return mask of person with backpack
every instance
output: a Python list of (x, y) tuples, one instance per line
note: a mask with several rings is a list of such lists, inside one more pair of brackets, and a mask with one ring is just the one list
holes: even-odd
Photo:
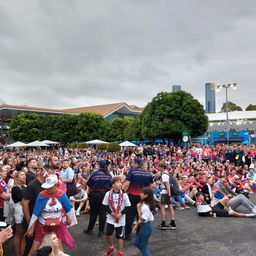
[[(161, 223), (158, 227), (159, 229), (164, 230), (170, 229), (174, 230), (176, 229), (175, 216), (174, 211), (171, 200), (172, 195), (171, 192), (170, 177), (169, 173), (167, 169), (167, 165), (164, 163), (159, 163), (158, 165), (158, 169), (161, 173), (161, 183), (160, 187), (161, 189), (160, 206), (160, 210), (162, 222)], [(166, 214), (165, 207), (167, 204), (170, 215), (170, 223), (168, 226), (166, 223)]]

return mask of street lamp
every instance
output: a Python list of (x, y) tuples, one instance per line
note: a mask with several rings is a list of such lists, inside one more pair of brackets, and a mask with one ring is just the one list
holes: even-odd
[(229, 134), (230, 126), (229, 122), (228, 109), (228, 89), (231, 88), (235, 90), (237, 89), (237, 84), (235, 83), (232, 84), (220, 85), (217, 86), (217, 91), (220, 91), (222, 87), (223, 88), (226, 89), (226, 115), (227, 131), (227, 144), (229, 144)]

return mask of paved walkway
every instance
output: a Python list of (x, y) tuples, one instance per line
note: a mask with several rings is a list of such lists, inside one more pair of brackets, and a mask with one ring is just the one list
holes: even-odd
[[(176, 212), (177, 230), (173, 231), (172, 230), (164, 231), (154, 229), (153, 233), (150, 240), (150, 249), (152, 256), (165, 256), (169, 255), (192, 256), (239, 256), (251, 256), (255, 255), (256, 247), (256, 219), (240, 218), (208, 218), (198, 217), (196, 210), (194, 207), (189, 210)], [(106, 246), (104, 238), (98, 238), (96, 228), (93, 236), (84, 235), (83, 230), (87, 225), (89, 215), (82, 215), (78, 218), (79, 224), (70, 230), (77, 244), (76, 249), (71, 251), (67, 249), (66, 252), (74, 256), (102, 256)], [(132, 242), (125, 242), (125, 256), (131, 256), (140, 255)], [(10, 241), (8, 245), (8, 256), (14, 255), (11, 248), (12, 242)], [(157, 214), (154, 226), (160, 223), (160, 218)], [(256, 204), (256, 194), (251, 200)]]

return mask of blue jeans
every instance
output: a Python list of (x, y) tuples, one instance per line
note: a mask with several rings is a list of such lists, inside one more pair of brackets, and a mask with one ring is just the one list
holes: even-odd
[(140, 225), (140, 229), (136, 237), (135, 242), (135, 246), (142, 252), (143, 256), (150, 256), (150, 254), (148, 250), (148, 244), (149, 238), (152, 233), (152, 227), (151, 222), (148, 222)]

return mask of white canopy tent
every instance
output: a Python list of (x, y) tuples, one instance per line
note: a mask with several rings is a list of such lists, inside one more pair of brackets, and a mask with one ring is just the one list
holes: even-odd
[(38, 141), (34, 141), (26, 145), (28, 147), (48, 147), (49, 145), (45, 143)]
[(128, 141), (126, 141), (119, 144), (121, 147), (137, 147), (137, 145)]
[(43, 140), (45, 141), (41, 141), (41, 142), (46, 144), (49, 145), (58, 145), (59, 143), (54, 141), (48, 140)]
[(104, 141), (95, 139), (95, 140), (88, 141), (85, 143), (94, 145), (103, 144), (109, 144), (109, 143)]
[(11, 144), (6, 147), (9, 148), (13, 148), (18, 147), (16, 148), (20, 147), (24, 147), (28, 145), (22, 142), (18, 141), (16, 142)]

